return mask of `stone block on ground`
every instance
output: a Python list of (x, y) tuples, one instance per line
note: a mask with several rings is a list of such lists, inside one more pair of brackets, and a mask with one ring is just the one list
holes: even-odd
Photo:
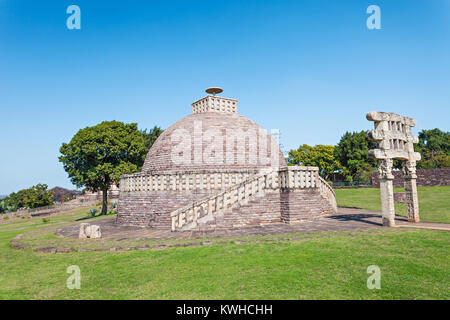
[(80, 225), (79, 238), (83, 239), (90, 238), (101, 238), (101, 231), (100, 226), (96, 225), (92, 225), (88, 223), (81, 223)]

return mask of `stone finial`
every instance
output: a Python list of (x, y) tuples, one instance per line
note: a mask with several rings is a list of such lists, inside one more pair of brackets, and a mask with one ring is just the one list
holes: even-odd
[(205, 90), (206, 93), (215, 95), (223, 92), (223, 89), (219, 87), (210, 87)]

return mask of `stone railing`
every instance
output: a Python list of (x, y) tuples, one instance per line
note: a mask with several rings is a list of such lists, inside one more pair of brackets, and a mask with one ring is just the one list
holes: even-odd
[(335, 193), (333, 189), (324, 179), (319, 176), (318, 177), (319, 187), (320, 193), (324, 198), (328, 200), (332, 207), (335, 213), (336, 211), (337, 213), (337, 202)]
[(119, 187), (121, 192), (156, 191), (179, 191), (202, 190), (221, 190), (240, 183), (246, 180), (259, 172), (256, 170), (218, 170), (210, 171), (206, 170), (189, 172), (185, 171), (170, 171), (154, 173), (150, 172), (130, 174), (121, 176)]
[(318, 187), (318, 167), (308, 167), (288, 166), (286, 169), (279, 171), (279, 178), (280, 182), (279, 187), (282, 189), (295, 189), (314, 188)]
[(178, 209), (171, 213), (172, 227), (172, 231), (184, 230), (194, 228), (197, 226), (197, 221), (201, 218), (208, 216), (212, 218), (214, 214), (218, 212), (246, 202), (250, 198), (258, 195), (261, 196), (264, 194), (265, 184), (267, 174), (262, 173), (252, 177), (252, 178), (230, 187), (226, 190), (190, 204), (184, 207)]
[(280, 186), (282, 190), (285, 189), (291, 190), (309, 188), (318, 188), (321, 195), (324, 198), (329, 202), (334, 212), (337, 212), (337, 204), (336, 197), (335, 193), (333, 189), (323, 178), (319, 176), (318, 171), (318, 167), (304, 167), (288, 166), (287, 170), (283, 170), (279, 172), (280, 180)]
[[(216, 170), (212, 171), (208, 170), (187, 172), (188, 171), (176, 171), (150, 172), (129, 174), (121, 176), (119, 187), (121, 192), (158, 191), (180, 191), (203, 190), (223, 190), (247, 180), (260, 172), (256, 170)], [(281, 170), (266, 169), (265, 174), (265, 187), (269, 189), (289, 189), (316, 188), (317, 186), (318, 167), (298, 167), (290, 166)]]

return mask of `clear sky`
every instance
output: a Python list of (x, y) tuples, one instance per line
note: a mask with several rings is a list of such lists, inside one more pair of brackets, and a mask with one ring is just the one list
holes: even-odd
[[(59, 148), (81, 128), (107, 120), (137, 122), (141, 130), (158, 125), (165, 128), (190, 113), (190, 104), (205, 95), (204, 89), (209, 86), (221, 86), (224, 90), (223, 96), (239, 99), (239, 113), (253, 120), (266, 129), (279, 128), (285, 151), (303, 144), (336, 144), (344, 132), (371, 129), (373, 124), (365, 119), (365, 113), (372, 110), (395, 112), (418, 119), (417, 130), (437, 128), (448, 131), (450, 115), (450, 0), (330, 1), (239, 0), (209, 1), (126, 1), (64, 0), (46, 1), (0, 0), (0, 153), (0, 195), (39, 183), (46, 183), (50, 186), (73, 187), (58, 160)], [(81, 30), (67, 30), (67, 6), (75, 4), (81, 8)], [(368, 30), (366, 9), (373, 3), (381, 8), (381, 30)]]

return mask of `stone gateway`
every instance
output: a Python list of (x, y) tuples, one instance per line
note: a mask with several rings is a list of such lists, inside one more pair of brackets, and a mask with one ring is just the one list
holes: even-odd
[[(280, 222), (293, 223), (314, 219), (337, 211), (336, 198), (333, 190), (328, 183), (319, 176), (317, 167), (287, 166), (284, 157), (275, 138), (255, 123), (237, 113), (238, 100), (220, 97), (213, 94), (208, 95), (192, 104), (192, 114), (182, 119), (164, 131), (155, 142), (149, 151), (141, 172), (122, 176), (119, 185), (120, 190), (116, 223), (122, 225), (149, 227), (178, 231), (189, 230), (206, 230), (261, 225)], [(209, 93), (221, 93), (220, 88), (213, 88)]]
[(402, 164), (408, 217), (408, 221), (415, 222), (419, 222), (419, 211), (416, 182), (416, 162), (421, 159), (420, 153), (414, 151), (414, 144), (418, 142), (418, 137), (412, 135), (411, 128), (417, 125), (417, 120), (393, 113), (379, 112), (373, 111), (366, 114), (367, 120), (374, 122), (375, 130), (369, 132), (369, 139), (377, 141), (377, 149), (369, 150), (369, 156), (378, 159), (379, 180), (382, 211), (382, 221), (384, 226), (395, 226), (395, 213), (394, 204), (393, 181), (394, 177), (392, 173), (393, 161), (395, 159), (402, 160)]

